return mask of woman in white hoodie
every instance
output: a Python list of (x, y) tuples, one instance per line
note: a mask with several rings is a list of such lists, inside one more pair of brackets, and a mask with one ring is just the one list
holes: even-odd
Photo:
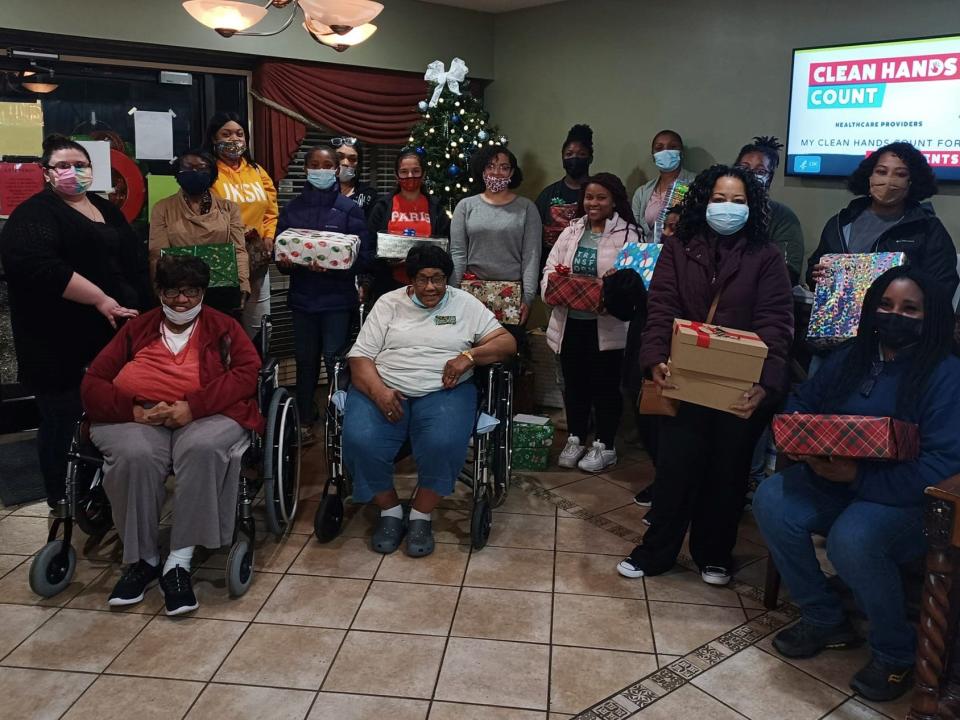
[[(565, 406), (570, 435), (558, 463), (563, 467), (578, 467), (589, 472), (599, 472), (617, 462), (614, 443), (622, 408), (620, 389), (621, 367), (628, 325), (603, 311), (592, 313), (554, 305), (547, 330), (547, 343), (559, 355), (565, 382)], [(573, 274), (590, 275), (600, 278), (612, 271), (619, 252), (627, 242), (639, 242), (640, 234), (623, 182), (611, 173), (598, 173), (583, 182), (576, 219), (562, 232), (550, 252), (541, 284), (541, 291), (545, 295), (550, 275), (558, 265), (569, 268)], [(588, 453), (584, 442), (587, 438), (591, 408), (594, 412), (596, 429), (594, 441)]]

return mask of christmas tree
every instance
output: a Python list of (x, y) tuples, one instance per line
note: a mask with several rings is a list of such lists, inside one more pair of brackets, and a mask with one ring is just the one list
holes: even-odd
[(470, 161), (474, 153), (483, 145), (508, 144), (508, 138), (500, 133), (496, 127), (489, 125), (489, 114), (483, 109), (482, 102), (470, 92), (469, 82), (464, 81), (468, 69), (461, 59), (455, 58), (448, 73), (444, 71), (442, 62), (436, 61), (429, 66), (424, 78), (433, 85), (431, 97), (417, 104), (422, 118), (412, 129), (408, 144), (423, 158), (425, 169), (425, 185), (430, 194), (439, 198), (450, 215), (458, 201), (473, 192), (476, 178), (471, 177)]

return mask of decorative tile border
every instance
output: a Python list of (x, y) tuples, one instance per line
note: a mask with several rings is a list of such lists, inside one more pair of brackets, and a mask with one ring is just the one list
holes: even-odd
[[(577, 714), (574, 720), (618, 720), (634, 717), (648, 706), (682, 687), (694, 678), (796, 620), (799, 616), (798, 609), (792, 603), (782, 602), (776, 610), (767, 611), (695, 649), (691, 652)], [(573, 516), (635, 544), (642, 543), (643, 536), (607, 518), (594, 515), (561, 495), (536, 483), (535, 479), (526, 475), (514, 475), (511, 480), (513, 485), (528, 494), (548, 501)], [(763, 601), (763, 589), (734, 579), (727, 587), (744, 596), (759, 601)], [(698, 570), (689, 555), (681, 554), (677, 561), (679, 565), (692, 571)]]

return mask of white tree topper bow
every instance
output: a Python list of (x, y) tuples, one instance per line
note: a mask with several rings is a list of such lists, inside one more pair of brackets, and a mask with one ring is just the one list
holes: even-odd
[(434, 61), (429, 64), (424, 77), (425, 81), (436, 83), (432, 97), (429, 103), (429, 107), (436, 107), (445, 86), (453, 93), (460, 96), (460, 83), (464, 81), (469, 70), (463, 60), (455, 57), (451, 62), (450, 71), (445, 71), (444, 63), (439, 60)]

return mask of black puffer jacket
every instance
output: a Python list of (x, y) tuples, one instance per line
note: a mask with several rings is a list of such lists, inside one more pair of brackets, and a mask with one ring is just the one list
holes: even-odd
[[(942, 283), (952, 297), (960, 279), (957, 272), (957, 250), (947, 230), (929, 205), (913, 203), (907, 205), (903, 220), (885, 231), (874, 244), (871, 252), (905, 252), (909, 263)], [(847, 240), (850, 224), (871, 205), (870, 197), (858, 197), (836, 215), (828, 220), (822, 232), (820, 243), (809, 259), (806, 279), (809, 287), (813, 288), (812, 269), (819, 261), (822, 254), (848, 254)]]
[(624, 353), (621, 384), (625, 391), (634, 396), (639, 393), (643, 379), (643, 369), (639, 363), (640, 341), (647, 315), (647, 291), (639, 274), (631, 269), (623, 269), (603, 278), (603, 304), (606, 311), (618, 319), (630, 323)]

